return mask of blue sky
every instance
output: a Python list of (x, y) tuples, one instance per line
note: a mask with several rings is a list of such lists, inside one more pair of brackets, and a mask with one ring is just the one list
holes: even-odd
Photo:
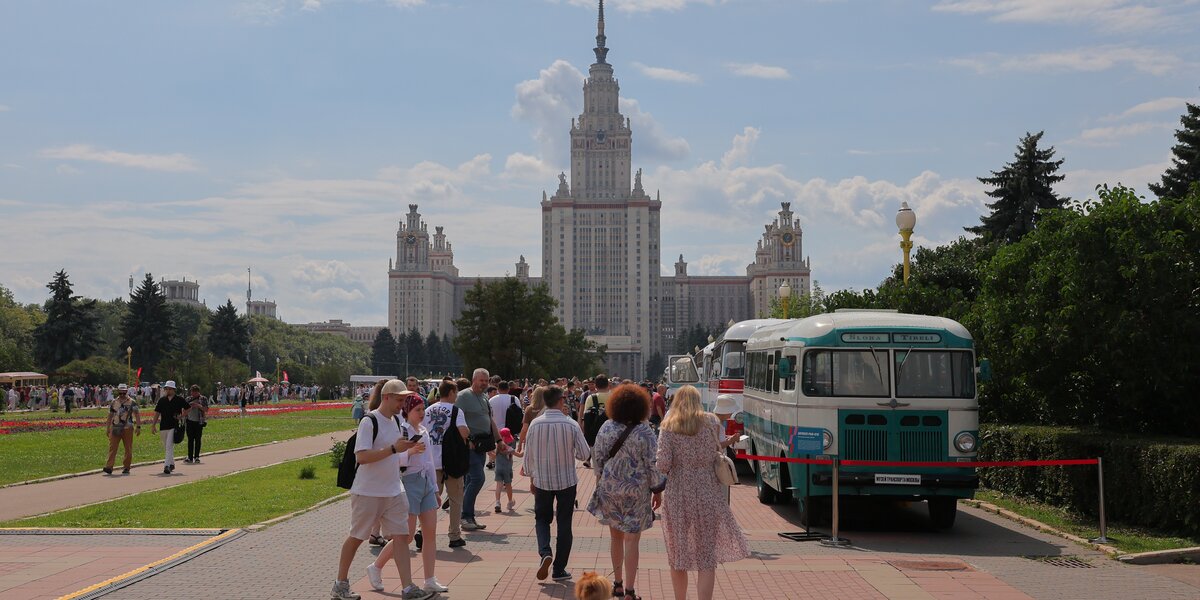
[[(42, 301), (52, 272), (65, 267), (82, 295), (110, 298), (125, 294), (128, 275), (199, 279), (209, 306), (244, 298), (246, 267), (254, 267), (255, 297), (277, 299), (281, 316), (292, 323), (339, 318), (358, 324), (384, 324), (388, 258), (394, 256), (396, 225), (414, 202), (431, 226), (444, 225), (464, 275), (504, 275), (523, 253), (538, 270), (541, 195), (566, 165), (569, 120), (581, 110), (581, 80), (593, 58), (596, 6), (589, 0), (248, 0), (145, 2), (6, 2), (0, 5), (0, 279), (22, 301)], [(815, 278), (826, 290), (875, 286), (899, 257), (893, 214), (903, 200), (918, 210), (917, 245), (937, 245), (952, 240), (985, 211), (984, 188), (974, 179), (1006, 164), (1024, 132), (1042, 130), (1065, 162), (1061, 194), (1084, 199), (1097, 184), (1124, 182), (1142, 190), (1166, 168), (1184, 101), (1200, 102), (1200, 5), (1194, 0), (823, 0), (611, 0), (606, 3), (609, 58), (622, 85), (623, 112), (634, 120), (634, 165), (645, 169), (644, 186), (663, 195), (663, 266), (684, 253), (692, 274), (742, 274), (780, 201), (791, 201), (805, 229), (804, 244)]]

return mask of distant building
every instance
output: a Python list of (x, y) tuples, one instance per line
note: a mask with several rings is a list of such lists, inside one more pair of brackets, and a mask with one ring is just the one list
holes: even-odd
[(181, 280), (170, 280), (160, 279), (160, 286), (168, 302), (189, 305), (198, 307), (206, 305), (199, 299), (199, 285), (198, 281), (187, 281), (186, 277)]
[(268, 300), (247, 301), (247, 314), (252, 315), (259, 315), (278, 320), (277, 313), (277, 307), (276, 302)]
[[(542, 217), (541, 278), (531, 278), (524, 255), (516, 265), (516, 277), (532, 285), (546, 283), (557, 304), (556, 315), (565, 328), (582, 328), (592, 340), (608, 346), (606, 371), (625, 377), (641, 378), (649, 356), (657, 352), (666, 355), (676, 351), (677, 337), (696, 324), (715, 330), (728, 323), (766, 315), (779, 286), (786, 280), (796, 296), (810, 292), (810, 265), (802, 250), (803, 233), (788, 201), (783, 203), (776, 219), (767, 226), (745, 275), (690, 276), (682, 254), (676, 263), (674, 276), (662, 276), (660, 234), (662, 203), (660, 194), (649, 195), (643, 185), (641, 169), (633, 170), (631, 122), (619, 110), (619, 85), (607, 55), (603, 5), (601, 1), (596, 37), (595, 58), (583, 87), (584, 112), (571, 122), (570, 174), (561, 173), (554, 195), (543, 194), (540, 209)], [(461, 277), (453, 262), (452, 247), (440, 225), (431, 238), (415, 204), (410, 204), (406, 220), (398, 225), (395, 261), (389, 260), (389, 328), (395, 336), (416, 328), (419, 332), (454, 335), (453, 322), (465, 308), (465, 292), (478, 281), (486, 283), (500, 278)]]
[(385, 326), (353, 326), (340, 320), (330, 320), (326, 322), (318, 322), (302, 324), (293, 324), (293, 326), (315, 333), (322, 333), (336, 335), (367, 346), (372, 345), (378, 333)]

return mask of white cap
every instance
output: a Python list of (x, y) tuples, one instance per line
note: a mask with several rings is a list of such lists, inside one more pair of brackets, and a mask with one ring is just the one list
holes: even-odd
[(163, 385), (164, 388), (176, 389), (176, 385), (175, 381), (171, 380), (167, 380)]
[(731, 415), (740, 411), (741, 409), (738, 404), (733, 395), (727, 394), (720, 394), (717, 398), (717, 402), (713, 412), (720, 414), (727, 414)]
[(119, 391), (126, 391), (128, 390), (128, 386), (124, 383), (120, 383), (117, 387), (118, 392)]

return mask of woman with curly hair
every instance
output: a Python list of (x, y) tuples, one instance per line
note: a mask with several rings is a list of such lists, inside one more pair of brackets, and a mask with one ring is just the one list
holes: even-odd
[(697, 571), (698, 596), (702, 600), (712, 600), (715, 581), (715, 570), (718, 564), (740, 560), (750, 555), (748, 543), (728, 504), (725, 487), (717, 479), (713, 464), (722, 452), (721, 425), (714, 415), (704, 411), (700, 401), (700, 391), (687, 384), (674, 395), (673, 405), (661, 425), (656, 466), (661, 472), (666, 473), (669, 483), (663, 509), (663, 526), (675, 600), (686, 600), (689, 571)]
[(586, 509), (602, 523), (610, 527), (610, 552), (614, 573), (613, 587), (615, 596), (640, 600), (635, 591), (641, 533), (653, 525), (653, 513), (662, 503), (661, 491), (662, 475), (655, 469), (656, 435), (647, 423), (650, 410), (650, 395), (638, 385), (626, 384), (617, 387), (606, 399), (607, 419), (598, 432), (592, 454), (592, 464), (597, 476), (596, 488)]

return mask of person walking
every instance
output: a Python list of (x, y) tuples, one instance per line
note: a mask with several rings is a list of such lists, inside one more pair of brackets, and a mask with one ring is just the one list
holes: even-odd
[(472, 531), (486, 529), (485, 525), (477, 524), (475, 503), (480, 492), (485, 484), (484, 466), (486, 455), (494, 451), (498, 432), (493, 421), (486, 391), (490, 378), (489, 371), (478, 367), (473, 373), (469, 388), (459, 392), (455, 404), (464, 415), (469, 429), (470, 437), (468, 441), (470, 464), (464, 480), (464, 492), (461, 518), (463, 530)]
[(587, 508), (602, 524), (610, 526), (610, 554), (614, 572), (613, 583), (615, 596), (640, 600), (635, 591), (639, 558), (640, 534), (653, 526), (654, 512), (661, 506), (664, 477), (655, 467), (656, 451), (656, 434), (646, 422), (650, 413), (650, 395), (638, 385), (620, 385), (611, 393), (606, 404), (608, 419), (597, 434), (592, 461), (597, 477), (597, 484)]
[[(578, 423), (585, 436), (589, 446), (593, 446), (597, 435), (607, 416), (605, 404), (609, 395), (610, 379), (603, 374), (595, 376), (596, 392), (589, 395), (585, 405), (580, 407), (578, 417)], [(590, 463), (585, 463), (585, 467), (591, 468)]]
[(141, 419), (138, 405), (128, 395), (128, 386), (123, 383), (118, 385), (118, 397), (111, 402), (106, 423), (106, 432), (109, 439), (109, 447), (106, 465), (103, 469), (104, 473), (111, 475), (113, 471), (118, 444), (123, 444), (124, 450), (122, 474), (129, 474), (132, 460), (132, 444), (134, 435), (140, 435)]
[(529, 426), (536, 417), (540, 416), (545, 409), (544, 396), (544, 386), (538, 386), (530, 393), (530, 401), (524, 412), (522, 428), (518, 438), (518, 451), (523, 449), (527, 439)]
[(658, 440), (656, 468), (667, 475), (668, 482), (663, 505), (663, 525), (673, 588), (676, 600), (686, 600), (689, 571), (697, 571), (698, 596), (702, 600), (712, 600), (715, 583), (715, 570), (718, 564), (744, 559), (750, 555), (748, 543), (727, 502), (725, 486), (717, 480), (714, 464), (722, 450), (721, 426), (714, 415), (704, 411), (700, 401), (700, 391), (687, 384), (674, 395), (672, 406), (662, 424)]
[[(406, 397), (410, 395), (401, 380), (390, 380), (382, 386), (379, 407), (368, 414), (359, 424), (353, 449), (358, 466), (350, 492), (351, 504), (351, 529), (340, 550), (337, 574), (331, 593), (332, 600), (360, 600), (360, 595), (350, 590), (349, 573), (355, 554), (377, 523), (387, 539), (404, 538), (409, 532), (407, 523), (408, 503), (400, 475), (400, 452), (423, 452), (425, 445), (402, 438), (398, 415)], [(425, 600), (435, 595), (413, 585), (410, 558), (406, 550), (393, 555), (403, 586), (400, 596), (404, 600)], [(373, 586), (376, 582), (368, 569), (368, 578)]]
[[(408, 531), (415, 535), (393, 538), (383, 547), (373, 564), (368, 567), (368, 576), (374, 590), (383, 591), (382, 569), (397, 551), (407, 554), (409, 539), (415, 540), (417, 550), (421, 552), (423, 571), (425, 577), (423, 589), (428, 592), (445, 592), (449, 589), (439, 582), (435, 577), (436, 559), (437, 487), (435, 465), (425, 443), (429, 438), (429, 430), (423, 426), (425, 411), (424, 401), (420, 395), (414, 392), (404, 397), (401, 407), (401, 438), (418, 444), (400, 455), (400, 466), (403, 485), (408, 503)], [(398, 539), (404, 539), (404, 548), (397, 550)], [(419, 518), (421, 529), (416, 529)]]
[(162, 387), (163, 395), (159, 397), (154, 410), (155, 412), (152, 424), (152, 432), (158, 430), (164, 446), (164, 475), (169, 475), (175, 470), (174, 451), (175, 444), (174, 435), (174, 429), (181, 426), (180, 421), (183, 412), (188, 408), (188, 404), (175, 396), (176, 390), (176, 383), (172, 380), (168, 380)]
[[(449, 510), (449, 519), (448, 532), (450, 549), (465, 546), (466, 542), (461, 535), (461, 522), (464, 476), (452, 476), (444, 470), (445, 461), (443, 447), (449, 435), (458, 436), (461, 449), (470, 435), (463, 411), (457, 410), (454, 403), (458, 390), (453, 381), (443, 381), (437, 391), (437, 401), (427, 408), (422, 424), (429, 432), (429, 442), (431, 457), (436, 468), (439, 497), (444, 489), (447, 494), (447, 499), (442, 507)], [(460, 464), (458, 468), (465, 473), (467, 466)]]
[[(542, 394), (547, 410), (530, 423), (522, 472), (530, 477), (531, 491), (535, 498), (535, 526), (540, 558), (537, 579), (544, 580), (553, 565), (552, 579), (564, 582), (572, 577), (566, 569), (573, 541), (572, 520), (578, 481), (574, 460), (587, 460), (590, 455), (589, 447), (578, 424), (560, 410), (565, 390), (557, 386), (549, 386)], [(555, 552), (551, 553), (550, 538), (550, 523), (557, 518), (557, 538)]]
[(494, 475), (495, 487), (495, 503), (494, 510), (496, 514), (501, 514), (501, 492), (507, 492), (507, 507), (510, 512), (515, 509), (515, 501), (513, 495), (513, 463), (514, 457), (523, 457), (523, 453), (516, 450), (515, 439), (510, 429), (506, 427), (500, 430), (500, 442), (497, 447), (496, 454), (496, 466)]
[(187, 448), (188, 454), (184, 462), (190, 464), (200, 464), (201, 443), (210, 403), (208, 398), (200, 394), (200, 385), (192, 384), (189, 389), (190, 395), (184, 423), (187, 440)]

